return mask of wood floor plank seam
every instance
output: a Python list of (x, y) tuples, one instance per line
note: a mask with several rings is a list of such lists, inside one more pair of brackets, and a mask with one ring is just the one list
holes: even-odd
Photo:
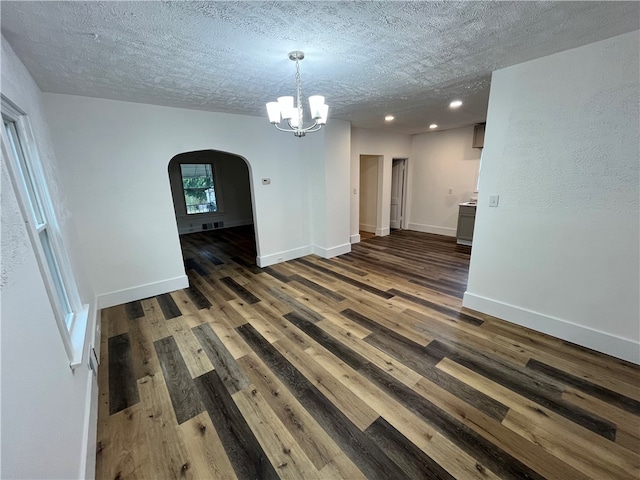
[(586, 393), (602, 400), (612, 405), (635, 415), (640, 415), (640, 402), (628, 397), (600, 386), (584, 380), (536, 360), (532, 359), (528, 362), (527, 367), (544, 374), (565, 384), (576, 388)]
[(125, 304), (125, 308), (127, 313), (128, 320), (144, 317), (144, 312), (140, 301), (129, 302), (129, 303)]
[(501, 421), (507, 413), (508, 408), (500, 403), (476, 390), (472, 387), (437, 369), (434, 362), (426, 353), (423, 346), (412, 342), (408, 339), (391, 331), (385, 327), (375, 323), (364, 316), (350, 309), (345, 309), (342, 314), (375, 331), (364, 339), (368, 343), (385, 352), (413, 370), (447, 390), (455, 394), (460, 398), (491, 416)]
[(220, 436), (228, 457), (234, 469), (238, 479), (257, 479), (255, 478), (274, 480), (280, 478), (273, 467), (225, 386), (217, 371), (214, 370), (195, 379), (195, 383), (206, 409), (209, 414), (219, 436)]
[(320, 345), (349, 365), (353, 369), (363, 374), (374, 383), (388, 392), (394, 397), (405, 402), (409, 408), (442, 433), (449, 433), (451, 438), (467, 451), (471, 451), (480, 458), (492, 471), (506, 475), (510, 478), (542, 479), (544, 478), (501, 449), (495, 447), (488, 441), (446, 413), (376, 366), (372, 364), (360, 355), (346, 348), (338, 341), (313, 324), (302, 318), (289, 314), (287, 318), (317, 341)]
[[(561, 399), (561, 390), (550, 391), (549, 388), (545, 389), (539, 388), (542, 382), (534, 379), (533, 384), (529, 384), (529, 376), (523, 375), (514, 378), (512, 374), (518, 372), (517, 366), (513, 365), (507, 370), (497, 367), (497, 363), (486, 363), (460, 350), (460, 348), (451, 346), (435, 339), (425, 350), (438, 362), (445, 357), (449, 358), (480, 373), (484, 376), (513, 390), (535, 402), (610, 440), (615, 440), (616, 429), (614, 424), (592, 413), (571, 405)], [(552, 389), (555, 387), (548, 385)]]
[(253, 346), (258, 355), (285, 384), (322, 426), (325, 430), (329, 432), (355, 464), (363, 471), (368, 478), (408, 478), (404, 472), (392, 462), (384, 452), (326, 399), (316, 387), (312, 384), (272, 346), (261, 337), (258, 332), (249, 325), (237, 327), (243, 337)]
[(157, 300), (164, 315), (166, 320), (169, 320), (173, 318), (180, 317), (182, 313), (169, 293), (155, 296)]
[(315, 264), (305, 259), (298, 259), (295, 261), (343, 281), (360, 289), (386, 299), (391, 298), (393, 294), (388, 293), (364, 283), (320, 265)]
[(199, 414), (203, 411), (203, 407), (183, 358), (180, 354), (175, 339), (171, 336), (154, 342), (154, 346), (156, 350), (162, 371), (169, 394), (178, 425), (179, 425)]

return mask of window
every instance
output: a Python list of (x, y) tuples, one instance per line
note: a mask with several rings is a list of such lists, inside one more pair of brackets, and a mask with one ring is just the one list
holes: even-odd
[(42, 171), (29, 122), (27, 116), (2, 95), (3, 141), (3, 151), (25, 222), (59, 329), (72, 366), (78, 365), (81, 359), (87, 320), (87, 308), (82, 306), (61, 239), (48, 189)]
[(209, 213), (218, 211), (218, 205), (216, 197), (213, 169), (212, 164), (202, 163), (204, 164), (181, 164), (180, 167), (187, 214)]

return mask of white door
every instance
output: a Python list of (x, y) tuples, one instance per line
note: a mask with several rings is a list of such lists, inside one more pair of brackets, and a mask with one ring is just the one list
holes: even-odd
[(390, 227), (393, 229), (398, 229), (402, 228), (404, 213), (404, 201), (405, 177), (405, 159), (393, 159), (392, 168), (391, 204), (390, 219)]

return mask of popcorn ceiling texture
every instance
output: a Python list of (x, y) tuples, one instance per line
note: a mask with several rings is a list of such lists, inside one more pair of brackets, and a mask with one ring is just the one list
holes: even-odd
[[(637, 2), (233, 2), (27, 2), (2, 1), (2, 31), (43, 91), (259, 116), (265, 116), (265, 102), (293, 92), (293, 64), (287, 58), (288, 51), (300, 49), (307, 54), (301, 66), (305, 94), (324, 93), (334, 117), (349, 120), (357, 127), (394, 129), (406, 133), (425, 131), (434, 118), (442, 128), (466, 125), (485, 120), (490, 74), (494, 70), (637, 29), (640, 7)], [(454, 113), (446, 107), (453, 97), (465, 98), (465, 108)], [(396, 122), (385, 127), (382, 117), (387, 113), (396, 113)]]

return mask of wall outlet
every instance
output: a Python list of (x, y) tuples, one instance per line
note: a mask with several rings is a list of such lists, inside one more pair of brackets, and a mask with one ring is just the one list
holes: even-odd
[(453, 188), (449, 188), (448, 190), (448, 194), (453, 194)]
[(499, 203), (499, 195), (490, 195), (489, 198), (489, 207), (498, 207)]

